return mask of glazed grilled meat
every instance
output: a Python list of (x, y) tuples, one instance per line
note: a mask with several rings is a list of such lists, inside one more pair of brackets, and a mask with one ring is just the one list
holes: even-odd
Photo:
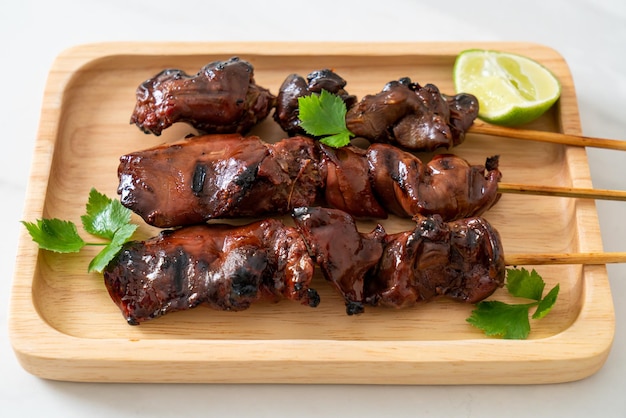
[(138, 214), (149, 224), (159, 227), (172, 227), (198, 223), (217, 218), (250, 217), (288, 213), (292, 208), (324, 203), (359, 217), (385, 218), (388, 213), (410, 218), (417, 214), (438, 214), (445, 220), (479, 215), (495, 204), (499, 198), (497, 185), (501, 177), (496, 157), (488, 159), (486, 166), (472, 165), (455, 155), (439, 155), (426, 165), (415, 156), (386, 144), (373, 144), (366, 150), (351, 146), (334, 149), (306, 137), (294, 137), (272, 144), (265, 143), (257, 137), (243, 137), (233, 134), (196, 137), (121, 156), (118, 171), (121, 203)]
[(490, 208), (499, 200), (498, 185), (502, 175), (498, 168), (499, 158), (495, 156), (486, 159), (485, 165), (471, 165), (465, 160), (453, 154), (436, 154), (426, 165), (414, 155), (387, 144), (373, 144), (368, 148), (367, 155), (372, 188), (379, 201), (383, 202), (387, 211), (399, 216), (410, 217), (418, 214), (423, 215), (439, 214), (445, 221), (480, 215)]
[(383, 244), (386, 234), (383, 228), (379, 226), (368, 234), (361, 234), (357, 229), (354, 219), (345, 212), (335, 209), (327, 209), (316, 207), (303, 207), (294, 209), (292, 216), (298, 229), (302, 235), (314, 260), (320, 268), (324, 276), (344, 298), (346, 302), (347, 313), (351, 315), (363, 312), (363, 304), (367, 297), (366, 290), (366, 277), (378, 264), (383, 254)]
[(350, 146), (336, 149), (320, 144), (322, 161), (327, 173), (324, 195), (326, 203), (331, 206), (341, 209), (357, 217), (363, 217), (386, 218), (387, 212), (384, 207), (385, 202), (378, 199), (374, 192), (372, 179), (377, 179), (372, 177), (370, 171), (374, 172), (377, 167), (370, 167), (368, 159), (368, 152), (359, 148)]
[(275, 300), (288, 299), (313, 307), (317, 306), (320, 300), (316, 291), (309, 286), (314, 270), (314, 264), (307, 251), (306, 245), (297, 231), (277, 220), (270, 219), (243, 226), (215, 225), (201, 225), (165, 231), (153, 238), (142, 242), (137, 241), (128, 243), (104, 271), (105, 284), (112, 299), (119, 307), (129, 324), (136, 325), (172, 312), (190, 309), (200, 305), (206, 305), (218, 310), (237, 311), (247, 309), (253, 302), (263, 299)]
[(359, 232), (353, 218), (340, 210), (319, 208), (296, 208), (293, 212), (294, 220), (321, 271), (345, 299), (347, 314), (357, 314), (364, 311), (364, 305), (375, 305), (403, 308), (439, 297), (446, 297), (462, 302), (475, 303), (489, 296), (499, 287), (503, 285), (505, 274), (504, 254), (499, 234), (485, 219), (476, 217), (457, 220), (449, 223), (444, 223), (439, 215), (418, 218), (415, 229), (388, 235), (380, 225), (367, 234)]
[(433, 151), (439, 148), (449, 149), (462, 143), (465, 137), (465, 133), (478, 115), (478, 101), (474, 96), (464, 93), (453, 96), (444, 96), (435, 85), (429, 84), (421, 86), (407, 78), (387, 83), (380, 93), (363, 97), (355, 106), (349, 108), (346, 118), (346, 124), (349, 130), (357, 136), (365, 138), (372, 142), (393, 144), (412, 151)]
[(319, 172), (319, 156), (313, 140), (306, 138), (296, 138), (273, 145), (265, 143), (257, 137), (244, 138), (236, 134), (194, 137), (175, 143), (121, 156), (118, 172), (120, 182), (118, 190), (122, 204), (137, 213), (149, 224), (160, 227), (170, 227), (194, 224), (217, 218), (253, 217), (271, 213), (288, 213), (292, 207), (314, 204), (323, 185), (324, 175)]
[(225, 61), (218, 61), (207, 64), (195, 75), (191, 76), (179, 69), (166, 69), (139, 85), (136, 92), (136, 104), (130, 120), (146, 133), (160, 135), (162, 131), (177, 122), (186, 122), (202, 133), (246, 133), (255, 125), (264, 119), (275, 105), (275, 97), (266, 89), (256, 84), (254, 79), (253, 66), (248, 62), (235, 57)]
[(274, 115), (274, 119), (281, 127), (286, 132), (292, 136), (306, 134), (299, 124), (299, 109), (298, 98), (311, 95), (313, 93), (319, 93), (323, 90), (333, 93), (342, 98), (348, 108), (352, 106), (356, 103), (356, 97), (348, 93), (344, 88), (346, 85), (346, 81), (336, 73), (329, 69), (322, 69), (311, 73), (307, 75), (306, 80), (301, 76), (297, 74), (292, 74), (287, 77), (280, 87), (276, 102), (276, 109)]

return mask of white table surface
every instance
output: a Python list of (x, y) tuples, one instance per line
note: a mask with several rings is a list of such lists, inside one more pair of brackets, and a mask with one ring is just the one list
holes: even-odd
[[(603, 369), (579, 382), (550, 385), (502, 386), (201, 385), (93, 384), (46, 381), (29, 374), (18, 364), (8, 339), (8, 307), (11, 281), (16, 264), (16, 243), (44, 87), (51, 63), (62, 50), (80, 44), (105, 41), (314, 41), (524, 41), (541, 43), (556, 49), (568, 61), (576, 86), (584, 135), (626, 140), (626, 4), (625, 0), (519, 1), (428, 1), (397, 0), (345, 2), (335, 0), (295, 1), (230, 0), (215, 4), (205, 0), (169, 1), (5, 0), (0, 10), (1, 67), (0, 112), (4, 149), (0, 154), (3, 238), (0, 242), (0, 321), (0, 409), (2, 416), (91, 417), (232, 416), (278, 417), (368, 416), (407, 417), (551, 417), (626, 417), (626, 308), (620, 301), (626, 294), (626, 264), (608, 266), (616, 313), (616, 332), (613, 348)], [(626, 153), (589, 149), (589, 159), (595, 188), (626, 189)], [(626, 225), (620, 215), (626, 213), (626, 203), (597, 202), (605, 251), (626, 251)]]

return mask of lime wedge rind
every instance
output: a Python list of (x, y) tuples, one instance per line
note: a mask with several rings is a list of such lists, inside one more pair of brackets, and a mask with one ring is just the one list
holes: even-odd
[(461, 52), (458, 56), (453, 69), (453, 77), (456, 91), (473, 94), (478, 98), (480, 108), (479, 118), (490, 123), (510, 126), (526, 124), (538, 118), (554, 105), (560, 96), (561, 88), (559, 81), (549, 69), (530, 58), (515, 54), (500, 51), (476, 49), (470, 49)]

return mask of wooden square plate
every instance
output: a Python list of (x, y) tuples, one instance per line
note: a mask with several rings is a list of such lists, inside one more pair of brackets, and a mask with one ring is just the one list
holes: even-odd
[[(66, 256), (39, 250), (23, 228), (20, 240), (10, 307), (10, 336), (16, 355), (25, 369), (42, 378), (74, 381), (141, 382), (429, 384), (517, 384), (562, 382), (585, 378), (599, 369), (608, 355), (614, 335), (613, 305), (605, 265), (532, 266), (546, 279), (548, 289), (560, 282), (560, 298), (550, 315), (534, 324), (529, 340), (490, 339), (465, 321), (473, 306), (439, 300), (404, 310), (370, 308), (361, 316), (346, 316), (343, 302), (319, 276), (314, 279), (323, 301), (315, 310), (292, 303), (260, 303), (243, 312), (218, 312), (203, 307), (170, 315), (135, 327), (127, 325), (116, 306), (111, 302), (100, 274), (87, 274), (87, 267), (97, 248)], [(179, 123), (159, 137), (144, 134), (129, 123), (138, 84), (165, 68), (179, 68), (193, 74), (208, 62), (238, 56), (254, 64), (256, 82), (276, 93), (287, 75), (331, 67), (348, 81), (347, 90), (358, 97), (379, 91), (387, 81), (406, 76), (419, 83), (434, 83), (445, 93), (453, 93), (452, 67), (457, 54), (466, 48), (488, 48), (520, 53), (532, 57), (550, 68), (562, 82), (562, 97), (555, 107), (528, 127), (532, 129), (580, 134), (580, 125), (573, 82), (566, 63), (558, 53), (541, 45), (518, 43), (166, 43), (117, 43), (80, 46), (60, 54), (51, 70), (47, 84), (23, 220), (57, 217), (79, 223), (91, 187), (112, 197), (116, 196), (118, 159), (123, 154), (180, 138), (193, 130)], [(500, 231), (507, 253), (603, 251), (595, 203), (589, 200), (506, 194), (485, 217)], [(470, 134), (464, 144), (451, 151), (479, 165), (489, 156), (499, 154), (505, 182), (583, 187), (592, 187), (585, 148)], [(284, 135), (270, 117), (253, 131), (271, 142)], [(410, 228), (410, 221), (393, 218), (381, 222), (389, 232)], [(157, 232), (136, 218), (142, 239)], [(500, 290), (492, 298), (507, 300), (506, 291)], [(362, 222), (363, 231), (372, 228), (374, 223)]]

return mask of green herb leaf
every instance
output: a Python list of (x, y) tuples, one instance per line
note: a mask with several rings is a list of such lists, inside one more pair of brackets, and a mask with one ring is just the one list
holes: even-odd
[(320, 141), (325, 144), (337, 148), (350, 144), (350, 138), (354, 136), (347, 128), (345, 119), (347, 111), (345, 103), (340, 97), (323, 89), (320, 94), (313, 94), (298, 98), (300, 126), (309, 134), (317, 137), (321, 137)]
[(532, 317), (534, 319), (540, 319), (544, 317), (549, 313), (556, 302), (560, 287), (557, 283), (539, 303), (535, 312)]
[(531, 273), (523, 268), (519, 269), (507, 269), (506, 287), (510, 294), (516, 297), (535, 300), (531, 303), (509, 304), (498, 301), (483, 301), (478, 303), (466, 321), (482, 330), (489, 336), (499, 336), (510, 339), (524, 339), (528, 337), (530, 330), (529, 312), (532, 307), (538, 307), (532, 317), (534, 319), (541, 319), (549, 313), (555, 304), (559, 293), (559, 287), (558, 283), (544, 298), (543, 294), (545, 283), (539, 274), (533, 269)]
[(88, 272), (96, 271), (100, 273), (117, 254), (125, 243), (129, 241), (138, 226), (131, 223), (131, 211), (123, 206), (119, 201), (110, 199), (92, 187), (86, 207), (86, 214), (80, 217), (85, 231), (108, 242), (87, 243), (78, 234), (76, 225), (71, 222), (58, 219), (44, 219), (38, 220), (34, 223), (22, 221), (34, 241), (38, 244), (41, 249), (64, 253), (71, 252), (77, 252), (87, 245), (93, 246), (97, 245), (105, 247), (90, 263), (88, 267)]
[(90, 263), (88, 267), (88, 272), (95, 271), (101, 273), (115, 256), (119, 253), (123, 246), (132, 236), (138, 225), (128, 224), (118, 228), (111, 241)]
[(22, 224), (25, 226), (34, 242), (38, 244), (40, 248), (51, 251), (62, 253), (70, 253), (80, 251), (86, 244), (84, 240), (79, 236), (75, 223), (54, 218), (52, 219), (45, 219), (37, 220), (36, 223), (22, 221)]
[(105, 195), (100, 193), (93, 187), (90, 192), (88, 201), (86, 205), (86, 214), (81, 217), (83, 228), (89, 233), (95, 236), (112, 240), (116, 232), (120, 227), (126, 225), (130, 222), (131, 216), (130, 210), (126, 208), (117, 200), (112, 200)]
[(324, 137), (320, 139), (320, 142), (331, 147), (338, 148), (342, 147), (350, 143), (350, 133), (340, 133), (338, 134)]
[(507, 269), (506, 287), (510, 294), (516, 297), (526, 298), (538, 301), (541, 300), (545, 285), (545, 283), (539, 274), (534, 269), (530, 272), (523, 268), (519, 269)]
[(515, 305), (511, 305), (498, 301), (482, 301), (477, 304), (471, 315), (467, 320), (472, 325), (484, 331), (487, 336), (500, 336), (506, 339), (525, 339), (529, 335), (530, 329), (530, 325), (528, 315), (530, 305), (525, 304)]

